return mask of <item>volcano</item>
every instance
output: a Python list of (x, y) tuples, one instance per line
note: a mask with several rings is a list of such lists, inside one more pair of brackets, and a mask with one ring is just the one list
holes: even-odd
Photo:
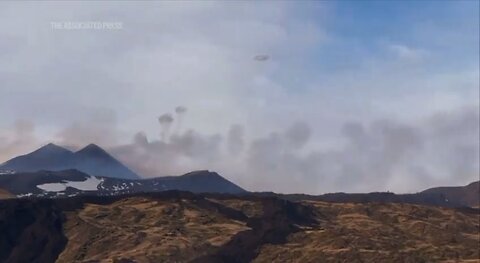
[(0, 165), (0, 170), (13, 170), (17, 172), (34, 172), (42, 170), (51, 171), (58, 171), (70, 169), (76, 169), (91, 175), (127, 179), (139, 179), (139, 176), (113, 157), (107, 152), (96, 144), (90, 144), (77, 152), (73, 152), (60, 146), (50, 143), (28, 154), (16, 157)]

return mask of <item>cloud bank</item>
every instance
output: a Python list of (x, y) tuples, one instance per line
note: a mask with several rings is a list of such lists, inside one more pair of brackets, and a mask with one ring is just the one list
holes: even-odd
[[(78, 124), (67, 127), (58, 135), (65, 136), (57, 141), (78, 148), (93, 141), (106, 147), (116, 157), (138, 173), (146, 177), (182, 174), (196, 169), (209, 169), (217, 171), (248, 189), (259, 191), (296, 192), (303, 192), (315, 194), (334, 191), (360, 192), (369, 191), (380, 191), (413, 192), (435, 185), (453, 185), (465, 183), (478, 179), (479, 169), (479, 107), (467, 107), (453, 112), (440, 112), (414, 123), (405, 123), (397, 120), (383, 119), (367, 123), (356, 121), (342, 124), (342, 143), (334, 149), (319, 149), (312, 146), (311, 135), (313, 131), (308, 123), (300, 121), (293, 122), (288, 128), (257, 137), (249, 129), (240, 125), (232, 125), (227, 133), (203, 134), (193, 129), (172, 132), (168, 137), (160, 136), (161, 130), (159, 124), (159, 135), (149, 139), (143, 132), (138, 132), (128, 144), (112, 144), (112, 138), (118, 137), (118, 130), (114, 122), (106, 122), (101, 118), (89, 121), (89, 137), (83, 132), (71, 132), (74, 126), (80, 131), (86, 129)], [(16, 136), (9, 142), (1, 141), (0, 150), (7, 153), (24, 148), (35, 140), (32, 136), (33, 126), (28, 122), (18, 122), (15, 127)]]
[[(374, 190), (415, 191), (431, 185), (467, 183), (477, 177), (478, 138), (470, 135), (478, 131), (479, 80), (478, 57), (478, 2), (433, 2), (409, 3), (378, 23), (384, 10), (381, 3), (368, 3), (368, 9), (340, 2), (209, 2), (181, 1), (177, 2), (78, 2), (74, 3), (40, 2), (0, 2), (0, 54), (0, 162), (51, 141), (72, 147), (95, 143), (107, 148), (138, 172), (147, 176), (183, 173), (193, 169), (214, 169), (248, 189), (291, 192), (367, 191)], [(51, 22), (86, 21), (122, 22), (121, 30), (59, 30), (51, 27)], [(429, 10), (429, 22), (419, 10)], [(166, 118), (158, 119), (164, 112), (174, 119)]]

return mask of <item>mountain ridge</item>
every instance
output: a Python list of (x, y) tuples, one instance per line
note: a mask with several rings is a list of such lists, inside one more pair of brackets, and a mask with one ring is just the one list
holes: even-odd
[(182, 175), (140, 179), (136, 180), (107, 177), (94, 176), (75, 170), (67, 170), (63, 171), (42, 171), (31, 173), (4, 174), (0, 176), (0, 187), (19, 197), (47, 197), (51, 198), (84, 195), (98, 195), (102, 196), (117, 195), (126, 195), (140, 193), (154, 193), (172, 190), (187, 191), (194, 193), (219, 193), (245, 195), (261, 197), (275, 197), (292, 201), (319, 201), (337, 203), (404, 203), (444, 207), (477, 207), (465, 201), (461, 196), (447, 197), (441, 193), (422, 192), (411, 194), (397, 194), (389, 192), (378, 192), (350, 194), (346, 193), (330, 193), (319, 195), (289, 194), (282, 194), (270, 192), (249, 192), (223, 177), (217, 173), (206, 170), (195, 171)]
[(467, 204), (472, 207), (480, 207), (480, 181), (476, 181), (464, 186), (449, 186), (435, 187), (424, 190), (422, 193), (439, 194), (443, 195), (446, 199), (457, 200), (461, 200), (461, 202)]
[(83, 172), (73, 169), (61, 171), (42, 171), (0, 175), (0, 188), (7, 190), (18, 197), (60, 197), (82, 195), (86, 194), (101, 195), (117, 195), (137, 193), (158, 192), (173, 190), (187, 191), (195, 193), (226, 193), (237, 194), (246, 193), (247, 191), (224, 178), (217, 173), (204, 170), (177, 176), (171, 176), (142, 179), (127, 179), (97, 176), (93, 176)]
[(114, 158), (106, 151), (99, 146), (94, 144), (90, 144), (79, 150), (74, 152), (52, 143), (49, 143), (30, 153), (12, 158), (0, 165), (0, 170), (12, 170), (20, 172), (33, 172), (42, 170), (57, 171), (72, 169), (76, 169), (92, 175), (122, 178), (127, 179), (139, 179), (141, 177), (119, 161)]

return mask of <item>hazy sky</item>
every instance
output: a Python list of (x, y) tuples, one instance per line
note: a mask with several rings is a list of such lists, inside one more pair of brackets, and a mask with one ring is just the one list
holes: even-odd
[[(215, 170), (249, 190), (319, 193), (337, 191), (384, 191), (411, 192), (435, 185), (461, 185), (479, 179), (479, 1), (382, 1), (252, 2), (248, 1), (212, 2), (205, 1), (153, 2), (4, 2), (0, 5), (0, 162), (49, 142), (78, 147), (93, 142), (103, 146), (136, 171), (148, 177), (184, 173), (194, 169)], [(120, 29), (60, 29), (54, 26), (62, 23), (91, 21), (122, 24)], [(170, 112), (174, 120), (163, 142), (158, 116)], [(184, 106), (188, 110), (179, 117), (174, 111), (176, 106)], [(260, 61), (253, 58), (258, 55), (268, 55), (269, 59)]]

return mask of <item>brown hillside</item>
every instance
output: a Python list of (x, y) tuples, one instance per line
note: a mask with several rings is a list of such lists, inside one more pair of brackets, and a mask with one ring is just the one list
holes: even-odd
[(479, 262), (480, 257), (478, 247), (480, 240), (479, 211), (474, 209), (450, 209), (407, 204), (376, 204), (331, 203), (318, 201), (293, 202), (270, 197), (215, 195), (197, 195), (181, 192), (162, 193), (124, 197), (82, 197), (52, 200), (25, 200), (13, 199), (0, 202), (0, 231), (7, 235), (0, 235), (0, 262), (34, 262), (37, 258), (45, 262), (200, 262), (282, 262)]
[(106, 205), (88, 204), (81, 210), (67, 213), (67, 221), (63, 228), (69, 241), (57, 262), (111, 262), (111, 260), (132, 259), (138, 262), (185, 262), (214, 251), (215, 247), (221, 246), (239, 232), (248, 229), (243, 222), (227, 216), (215, 211), (206, 204), (200, 204), (194, 201), (186, 199), (173, 202), (169, 200), (154, 200), (146, 198), (128, 198)]
[(474, 260), (471, 262), (480, 262), (480, 257), (478, 247), (480, 240), (479, 215), (460, 212), (456, 210), (405, 204), (337, 204), (321, 202), (308, 202), (313, 206), (320, 224), (319, 228), (307, 228), (300, 232), (290, 235), (286, 244), (276, 245), (266, 244), (254, 262), (317, 262), (321, 259), (325, 262), (440, 262), (446, 260), (454, 262), (458, 260)]

